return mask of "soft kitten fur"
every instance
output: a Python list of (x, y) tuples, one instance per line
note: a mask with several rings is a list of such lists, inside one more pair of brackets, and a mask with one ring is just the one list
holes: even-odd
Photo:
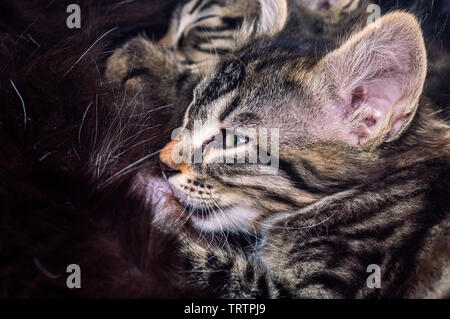
[[(159, 90), (175, 104), (190, 102), (181, 125), (186, 130), (163, 149), (160, 158), (176, 197), (188, 207), (183, 211), (164, 212), (162, 220), (172, 225), (181, 219), (211, 241), (210, 245), (197, 243), (187, 239), (183, 248), (192, 271), (192, 281), (225, 297), (446, 297), (449, 293), (449, 219), (446, 186), (448, 179), (449, 144), (449, 125), (437, 116), (422, 92), (427, 70), (426, 52), (420, 27), (413, 16), (402, 12), (391, 13), (342, 42), (332, 41), (328, 33), (319, 40), (297, 34), (295, 24), (299, 20), (291, 9), (290, 14), (272, 11), (276, 16), (287, 17), (282, 29), (275, 19), (259, 19), (256, 25), (244, 20), (237, 43), (231, 54), (219, 58), (210, 75), (187, 71), (170, 53), (142, 38), (133, 39), (109, 59), (107, 73), (109, 79), (123, 79), (132, 88)], [(248, 152), (243, 144), (258, 143), (252, 139), (223, 148), (211, 147), (205, 152), (202, 164), (176, 163), (173, 158), (180, 148), (203, 151), (224, 128), (264, 127), (280, 129), (279, 171), (268, 175), (260, 175), (262, 164), (216, 164), (214, 159), (229, 153)], [(366, 267), (371, 264), (380, 264), (383, 273), (381, 290), (366, 287)], [(229, 238), (230, 232), (256, 238), (250, 247), (228, 245), (221, 237)], [(132, 78), (124, 77), (130, 69), (130, 60), (136, 68), (148, 70)], [(201, 133), (193, 138), (187, 133), (195, 129), (195, 120), (202, 120)], [(188, 93), (199, 78), (192, 95)], [(265, 0), (259, 3), (263, 13)], [(162, 73), (161, 66), (171, 66)], [(279, 5), (281, 11), (289, 6)], [(218, 240), (218, 248), (211, 243)]]
[[(171, 7), (161, 8), (161, 1), (99, 3), (92, 11), (83, 11), (84, 26), (80, 32), (61, 30), (60, 23), (66, 19), (65, 8), (70, 1), (22, 3), (18, 1), (1, 5), (0, 16), (5, 12), (23, 12), (6, 29), (0, 24), (1, 30), (13, 30), (0, 34), (2, 64), (0, 119), (0, 149), (3, 154), (0, 175), (1, 256), (0, 283), (2, 297), (157, 297), (230, 296), (235, 297), (274, 296), (359, 296), (365, 292), (356, 290), (367, 278), (363, 265), (392, 254), (397, 258), (398, 270), (381, 272), (388, 287), (370, 292), (364, 297), (436, 297), (445, 295), (447, 275), (442, 270), (448, 260), (448, 227), (445, 223), (448, 207), (448, 160), (427, 160), (436, 154), (441, 154), (439, 119), (428, 113), (424, 97), (413, 123), (397, 141), (383, 146), (383, 150), (395, 155), (392, 167), (402, 161), (407, 149), (409, 158), (426, 164), (413, 164), (411, 171), (391, 175), (389, 180), (420, 187), (392, 194), (390, 186), (374, 184), (366, 189), (367, 197), (354, 197), (360, 201), (341, 201), (325, 207), (340, 211), (327, 220), (330, 211), (321, 211), (319, 205), (286, 228), (289, 219), (280, 221), (282, 228), (269, 228), (264, 241), (229, 234), (227, 240), (230, 245), (222, 247), (225, 240), (205, 234), (186, 233), (153, 226), (176, 220), (182, 210), (157, 168), (155, 157), (146, 157), (163, 147), (182, 116), (182, 111), (190, 102), (191, 82), (185, 79), (198, 75), (177, 73), (178, 61), (170, 59), (170, 52), (141, 41), (147, 49), (162, 53), (147, 61), (137, 54), (135, 62), (155, 62), (156, 71), (146, 76), (124, 72), (124, 79), (133, 76), (134, 80), (116, 90), (98, 76), (101, 71), (105, 48), (95, 46), (68, 75), (62, 76), (100, 35), (118, 25), (122, 27), (103, 38), (114, 43), (125, 40), (150, 21), (157, 38), (163, 34), (156, 31), (166, 20)], [(72, 262), (82, 266), (82, 289), (70, 290), (65, 286), (65, 268)], [(308, 260), (320, 269), (322, 263), (331, 263), (328, 274), (318, 273), (316, 277), (302, 277)], [(25, 102), (28, 118), (25, 128), (21, 103), (9, 80), (14, 82)], [(415, 205), (411, 192), (427, 214), (420, 214), (412, 210), (405, 216), (405, 208)], [(188, 236), (183, 246), (177, 242), (177, 237), (183, 234), (203, 237), (198, 243)], [(380, 203), (391, 198), (395, 212), (382, 210)], [(289, 249), (286, 242), (296, 248), (290, 256), (283, 253)], [(21, 34), (24, 29), (40, 46)], [(418, 176), (428, 181), (416, 186)], [(406, 204), (397, 210), (399, 197)], [(252, 255), (255, 243), (262, 248)], [(101, 20), (97, 12), (109, 12)], [(178, 89), (173, 89), (174, 80), (179, 79)], [(349, 281), (353, 283), (349, 289), (342, 291)], [(194, 270), (187, 279), (185, 270)], [(167, 104), (166, 98), (179, 105)], [(335, 284), (331, 291), (323, 288)], [(346, 229), (350, 234), (342, 239)], [(378, 212), (370, 219), (372, 210)]]

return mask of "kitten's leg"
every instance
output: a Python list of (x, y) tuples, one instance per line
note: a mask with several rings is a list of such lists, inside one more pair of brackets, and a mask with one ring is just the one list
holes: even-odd
[(211, 247), (198, 244), (192, 240), (186, 239), (183, 244), (182, 253), (185, 259), (185, 272), (187, 280), (194, 285), (212, 293), (215, 297), (226, 298), (289, 298), (293, 296), (287, 285), (268, 270), (256, 257), (250, 256), (238, 251), (231, 251), (215, 247)]
[(125, 43), (122, 47), (117, 50), (107, 59), (105, 75), (106, 79), (114, 83), (126, 85), (128, 90), (136, 92), (140, 91), (163, 104), (168, 104), (173, 103), (180, 104), (184, 104), (188, 103), (189, 92), (194, 84), (196, 76), (186, 67), (179, 63), (170, 50), (153, 43), (144, 37), (138, 36)]

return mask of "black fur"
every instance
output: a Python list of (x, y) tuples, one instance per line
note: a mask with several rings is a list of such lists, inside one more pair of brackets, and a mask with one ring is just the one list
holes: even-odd
[[(109, 126), (103, 119), (107, 119), (114, 101), (112, 92), (121, 97), (120, 92), (100, 80), (102, 65), (109, 51), (125, 39), (140, 31), (149, 30), (157, 37), (163, 32), (173, 2), (145, 1), (119, 5), (119, 1), (101, 1), (89, 7), (90, 1), (78, 1), (82, 9), (82, 29), (69, 30), (66, 26), (66, 6), (75, 1), (0, 1), (0, 82), (0, 260), (0, 298), (67, 297), (160, 297), (187, 296), (187, 288), (177, 277), (178, 260), (173, 252), (177, 244), (175, 240), (149, 227), (152, 219), (151, 212), (145, 211), (140, 200), (129, 196), (129, 175), (124, 175), (100, 190), (90, 174), (89, 161)], [(164, 123), (166, 130), (159, 129), (159, 139), (145, 148), (155, 149), (166, 143), (173, 125), (167, 113), (155, 111), (149, 126)], [(71, 289), (66, 288), (66, 267), (70, 264), (79, 264), (82, 271), (82, 289)], [(136, 159), (143, 150), (137, 150), (118, 162), (109, 175)], [(116, 26), (120, 27), (96, 45), (75, 65), (76, 60), (102, 35)], [(21, 100), (13, 85), (23, 99), (27, 116), (25, 121)], [(189, 297), (194, 293), (189, 288)]]

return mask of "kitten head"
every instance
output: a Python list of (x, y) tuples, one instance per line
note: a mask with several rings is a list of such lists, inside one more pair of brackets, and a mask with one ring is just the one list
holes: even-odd
[(391, 13), (353, 36), (332, 52), (326, 54), (326, 43), (321, 50), (319, 42), (291, 38), (283, 34), (260, 36), (238, 50), (233, 57), (222, 62), (211, 75), (203, 79), (194, 92), (194, 97), (186, 112), (182, 126), (174, 135), (172, 141), (161, 151), (160, 158), (166, 176), (180, 202), (184, 203), (193, 223), (203, 230), (251, 230), (269, 216), (281, 212), (292, 212), (340, 190), (366, 182), (380, 166), (379, 148), (399, 138), (413, 119), (423, 87), (427, 68), (426, 53), (420, 27), (415, 18), (407, 13)]

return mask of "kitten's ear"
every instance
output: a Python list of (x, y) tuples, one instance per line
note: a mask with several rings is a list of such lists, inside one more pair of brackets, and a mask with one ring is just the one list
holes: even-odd
[(274, 34), (282, 30), (288, 18), (288, 11), (287, 0), (258, 0), (258, 16), (256, 17), (249, 14), (245, 15), (243, 24), (239, 33), (236, 37), (236, 41), (240, 44), (244, 43), (256, 35), (267, 34)]
[(281, 30), (284, 26), (286, 22), (288, 15), (287, 0), (259, 0), (260, 8), (260, 16), (256, 28), (256, 32), (259, 34), (273, 34)]
[(319, 72), (319, 82), (331, 91), (333, 102), (332, 111), (342, 122), (340, 126), (342, 138), (355, 145), (378, 144), (398, 138), (414, 117), (423, 88), (427, 67), (426, 51), (421, 30), (417, 21), (411, 14), (396, 12), (383, 17), (352, 37), (339, 48), (326, 56), (317, 66), (315, 72)]

